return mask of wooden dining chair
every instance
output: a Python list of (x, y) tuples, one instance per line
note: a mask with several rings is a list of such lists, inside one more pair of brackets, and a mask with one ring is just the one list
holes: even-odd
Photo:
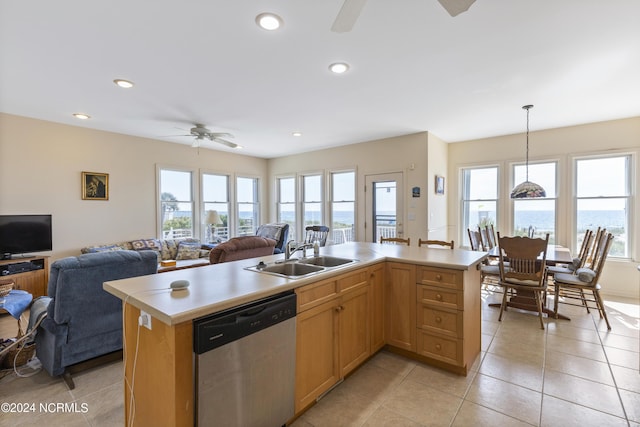
[[(482, 288), (488, 291), (494, 291), (493, 287), (496, 285), (499, 279), (499, 266), (488, 258), (481, 263), (480, 268), (480, 283)], [(486, 251), (482, 245), (480, 227), (477, 230), (468, 229), (468, 232), (471, 250), (476, 251)]]
[[(589, 303), (595, 303), (596, 308), (599, 312), (600, 318), (605, 320), (608, 330), (611, 330), (611, 328), (600, 293), (601, 287), (599, 283), (599, 279), (605, 264), (614, 236), (610, 233), (605, 233), (600, 235), (600, 240), (596, 243), (597, 248), (594, 254), (594, 261), (587, 267), (583, 267), (576, 270), (575, 274), (560, 273), (554, 274), (554, 283), (555, 289), (554, 312), (557, 319), (558, 313), (558, 306), (561, 296), (563, 299), (562, 303), (570, 305), (583, 306), (589, 312)], [(572, 303), (565, 301), (568, 299), (580, 300), (580, 304)], [(591, 299), (586, 297), (585, 291), (590, 291), (592, 295)]]
[(419, 247), (426, 245), (449, 247), (450, 249), (454, 249), (454, 242), (453, 240), (449, 242), (440, 240), (425, 240), (419, 239), (418, 243)]
[(519, 236), (515, 237), (501, 237), (498, 231), (497, 236), (499, 251), (499, 267), (500, 277), (498, 285), (504, 288), (503, 296), (498, 321), (502, 320), (503, 313), (508, 305), (507, 298), (508, 291), (512, 290), (521, 296), (532, 294), (535, 301), (539, 317), (541, 329), (544, 329), (543, 314), (543, 299), (547, 289), (546, 264), (546, 256), (549, 237), (548, 232), (545, 238), (532, 238)]
[(405, 239), (396, 237), (388, 237), (390, 238), (381, 237), (380, 239), (380, 243), (404, 244), (405, 244), (410, 247), (410, 238)]
[(313, 243), (316, 241), (318, 241), (319, 246), (324, 247), (326, 244), (327, 239), (330, 229), (328, 226), (316, 225), (314, 226), (307, 226), (305, 229), (305, 243)]

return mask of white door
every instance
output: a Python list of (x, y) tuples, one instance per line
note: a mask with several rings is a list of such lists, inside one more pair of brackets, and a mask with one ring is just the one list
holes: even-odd
[(403, 175), (400, 171), (396, 173), (390, 173), (365, 176), (365, 213), (366, 217), (365, 226), (366, 241), (379, 242), (381, 237), (404, 237), (403, 222), (404, 217), (403, 212)]

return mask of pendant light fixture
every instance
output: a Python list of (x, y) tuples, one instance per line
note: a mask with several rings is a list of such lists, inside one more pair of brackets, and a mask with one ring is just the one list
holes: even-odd
[(529, 111), (534, 105), (526, 105), (521, 107), (527, 111), (526, 147), (526, 160), (525, 164), (526, 172), (526, 177), (525, 181), (517, 185), (512, 191), (510, 196), (512, 199), (529, 198), (541, 198), (546, 197), (546, 192), (540, 185), (529, 181), (528, 170), (529, 144)]

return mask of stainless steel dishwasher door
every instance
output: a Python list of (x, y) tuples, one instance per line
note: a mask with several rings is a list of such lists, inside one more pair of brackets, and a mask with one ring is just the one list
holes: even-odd
[(201, 427), (206, 426), (271, 427), (282, 426), (294, 415), (295, 353), (296, 319), (294, 317), (204, 353), (196, 355), (196, 383), (197, 425)]

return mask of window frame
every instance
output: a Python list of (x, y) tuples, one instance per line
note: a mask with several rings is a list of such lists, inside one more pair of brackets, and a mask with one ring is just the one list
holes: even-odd
[(189, 192), (191, 197), (191, 201), (176, 201), (179, 203), (190, 203), (192, 211), (191, 222), (192, 220), (191, 237), (195, 237), (200, 235), (200, 215), (198, 207), (200, 205), (199, 200), (199, 192), (194, 190), (199, 184), (199, 175), (196, 169), (172, 165), (164, 165), (156, 164), (156, 235), (161, 239), (165, 239), (163, 228), (163, 217), (162, 184), (162, 172), (166, 171), (188, 173), (190, 174), (190, 185)]
[[(493, 202), (495, 205), (495, 210), (494, 227), (498, 228), (501, 208), (500, 195), (501, 197), (501, 175), (502, 165), (491, 163), (493, 164), (468, 165), (460, 168), (460, 222), (462, 225), (459, 238), (463, 246), (470, 247), (469, 237), (467, 231), (469, 227), (467, 220), (467, 211), (466, 204), (473, 202)], [(465, 198), (470, 193), (466, 191), (469, 180), (465, 179), (465, 172), (482, 169), (496, 169), (496, 179), (495, 198), (481, 198), (477, 199)]]
[[(327, 242), (335, 242), (337, 231), (334, 226), (335, 221), (334, 214), (334, 205), (340, 203), (353, 203), (353, 216), (354, 214), (351, 236), (350, 236), (352, 240), (345, 240), (345, 243), (351, 241), (357, 241), (357, 187), (358, 177), (356, 168), (350, 168), (348, 169), (339, 169), (327, 171), (327, 199), (328, 221), (330, 228), (330, 238)], [(354, 197), (353, 200), (334, 200), (334, 185), (335, 184), (334, 177), (335, 175), (351, 173), (353, 174), (353, 193)]]
[[(221, 240), (227, 240), (233, 236), (231, 225), (234, 214), (234, 208), (232, 202), (232, 175), (228, 173), (211, 171), (200, 171), (200, 192), (201, 196), (200, 207), (202, 222), (202, 224), (200, 236), (201, 242), (207, 242), (207, 236), (208, 224), (205, 223), (207, 219), (207, 213), (206, 204), (227, 204), (227, 226), (226, 237)], [(226, 178), (226, 202), (222, 201), (214, 201), (206, 200), (204, 192), (205, 192), (205, 176), (218, 176)]]
[[(260, 189), (260, 177), (246, 174), (236, 174), (234, 178), (235, 188), (234, 187), (235, 201), (234, 199), (235, 207), (234, 236), (254, 235), (261, 221), (261, 212)], [(244, 233), (240, 230), (241, 224), (240, 218), (239, 216), (241, 211), (240, 206), (242, 204), (250, 204), (254, 205), (253, 211), (255, 215), (255, 224), (254, 222), (252, 233)], [(253, 191), (254, 201), (249, 203), (247, 202), (239, 202), (240, 198), (238, 192), (239, 187), (238, 182), (241, 179), (246, 179), (254, 181)]]
[[(517, 235), (515, 228), (515, 206), (517, 202), (528, 203), (535, 203), (538, 201), (553, 201), (554, 207), (553, 232), (550, 236), (549, 243), (554, 244), (559, 241), (558, 229), (559, 211), (559, 185), (560, 177), (559, 173), (560, 167), (560, 160), (555, 159), (541, 159), (534, 162), (529, 161), (529, 167), (539, 165), (554, 164), (555, 176), (555, 180), (554, 197), (548, 197), (532, 199), (512, 199), (509, 197), (510, 223), (510, 231), (513, 235)], [(514, 187), (523, 181), (516, 182), (515, 175), (515, 171), (516, 167), (526, 167), (526, 162), (510, 162), (510, 181), (509, 194)], [(548, 194), (549, 189), (543, 186)]]
[[(634, 229), (634, 210), (636, 189), (634, 188), (635, 182), (634, 177), (636, 173), (635, 167), (636, 163), (636, 153), (627, 151), (617, 151), (619, 152), (596, 153), (571, 156), (572, 180), (571, 186), (572, 190), (572, 214), (571, 237), (572, 245), (578, 245), (578, 239), (585, 234), (578, 231), (578, 204), (579, 200), (589, 200), (626, 199), (626, 205), (625, 228), (627, 236), (627, 241), (626, 254), (622, 256), (618, 256), (610, 252), (608, 257), (622, 261), (632, 261), (635, 248)], [(610, 159), (612, 158), (626, 158), (627, 173), (624, 175), (626, 179), (625, 185), (626, 195), (622, 196), (578, 196), (578, 162), (581, 161)]]

